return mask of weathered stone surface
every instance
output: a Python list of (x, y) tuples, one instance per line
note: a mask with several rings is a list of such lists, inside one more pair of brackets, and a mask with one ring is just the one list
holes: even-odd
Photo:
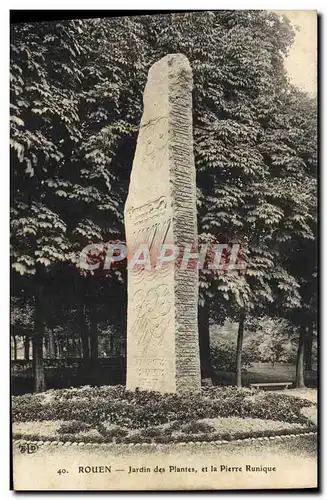
[[(180, 54), (169, 54), (154, 64), (150, 69), (144, 93), (144, 107), (130, 181), (128, 197), (125, 206), (125, 223), (127, 247), (129, 258), (140, 244), (148, 245), (153, 259), (163, 243), (183, 246), (197, 243), (196, 188), (192, 127), (192, 72), (187, 58)], [(198, 300), (198, 271), (195, 265), (182, 270), (176, 261), (157, 268), (133, 268), (128, 271), (127, 359), (127, 388), (132, 390), (136, 388), (169, 392), (198, 392), (201, 384), (197, 322)]]

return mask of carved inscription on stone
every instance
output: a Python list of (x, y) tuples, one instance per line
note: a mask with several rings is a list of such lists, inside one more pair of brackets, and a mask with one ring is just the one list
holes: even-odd
[(197, 268), (181, 271), (175, 263), (156, 268), (156, 258), (164, 243), (180, 245), (197, 242), (195, 169), (193, 156), (192, 121), (192, 73), (188, 60), (182, 54), (170, 54), (154, 64), (150, 69), (144, 95), (144, 107), (130, 181), (128, 197), (125, 206), (125, 224), (128, 255), (132, 255), (140, 245), (146, 245), (151, 255), (151, 267), (137, 265), (128, 270), (127, 360), (127, 388), (131, 390), (138, 388), (169, 392), (200, 391), (200, 372), (197, 318), (198, 284)]

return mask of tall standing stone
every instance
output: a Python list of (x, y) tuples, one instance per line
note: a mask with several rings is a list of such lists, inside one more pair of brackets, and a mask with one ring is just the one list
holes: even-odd
[[(144, 107), (130, 181), (128, 197), (125, 206), (125, 224), (128, 255), (132, 255), (140, 244), (147, 245), (153, 255), (160, 250), (162, 244), (197, 245), (196, 181), (193, 150), (192, 117), (192, 70), (186, 57), (181, 54), (168, 54), (150, 68), (144, 94)], [(195, 265), (183, 269), (176, 261), (165, 265), (161, 269), (139, 267), (128, 270), (127, 356), (127, 389), (132, 390), (136, 388), (168, 392), (199, 392), (201, 384), (197, 318), (198, 314), (198, 271)]]

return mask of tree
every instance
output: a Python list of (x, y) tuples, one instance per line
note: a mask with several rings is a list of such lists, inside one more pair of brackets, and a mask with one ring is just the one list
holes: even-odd
[(236, 383), (237, 387), (241, 387), (242, 385), (242, 377), (241, 373), (242, 367), (242, 351), (243, 339), (244, 329), (245, 315), (244, 311), (241, 311), (240, 315), (238, 333), (237, 341), (236, 356)]
[[(273, 117), (281, 114), (289, 87), (283, 61), (294, 35), (288, 19), (266, 11), (211, 12), (172, 14), (160, 17), (160, 22), (151, 16), (140, 19), (147, 31), (147, 36), (155, 60), (169, 52), (182, 52), (189, 58), (194, 75), (194, 139), (197, 174), (199, 235), (201, 242), (222, 243), (236, 242), (241, 244), (247, 268), (244, 273), (201, 273), (200, 303), (207, 302), (211, 317), (229, 310), (231, 314), (257, 307), (258, 303), (272, 303), (276, 297), (275, 291), (284, 290), (292, 307), (299, 305), (296, 279), (287, 272), (280, 254), (279, 241), (285, 241), (292, 233), (307, 230), (308, 212), (303, 204), (301, 224), (289, 217), (285, 225), (283, 205), (289, 194), (285, 189), (280, 193), (280, 166), (286, 164), (282, 177), (290, 174), (286, 167), (300, 163), (301, 159), (295, 150), (292, 159), (286, 144), (281, 144), (281, 135), (287, 140), (289, 129), (288, 123), (282, 128), (281, 122), (276, 125)], [(293, 196), (288, 203), (292, 211), (298, 210), (299, 200)], [(208, 344), (208, 328), (200, 333), (206, 335)], [(289, 105), (283, 113), (291, 111)], [(220, 304), (227, 301), (226, 307)]]
[(296, 377), (295, 384), (296, 388), (305, 388), (304, 373), (304, 353), (305, 341), (306, 329), (305, 325), (301, 325), (300, 330), (298, 346), (297, 358), (296, 365)]
[(273, 365), (278, 362), (288, 362), (293, 361), (294, 355), (294, 329), (292, 324), (288, 321), (282, 318), (274, 317), (264, 315), (257, 317), (252, 317), (248, 322), (248, 329), (249, 333), (248, 340), (255, 348), (257, 352), (257, 360), (263, 362), (271, 362)]
[(65, 183), (61, 178), (62, 169), (68, 163), (75, 146), (80, 137), (76, 97), (81, 74), (75, 50), (79, 51), (80, 23), (72, 21), (67, 23), (41, 23), (36, 30), (34, 25), (25, 24), (13, 26), (11, 36), (11, 200), (11, 264), (13, 269), (22, 276), (30, 275), (30, 286), (34, 295), (35, 317), (33, 336), (33, 363), (35, 375), (35, 388), (37, 392), (44, 389), (43, 353), (44, 321), (44, 282), (46, 269), (61, 262), (67, 261), (72, 248), (68, 235), (69, 221), (63, 218), (64, 207), (58, 204), (58, 200), (65, 194), (62, 188)]
[[(14, 295), (11, 298), (10, 324), (11, 332), (15, 345), (15, 349), (17, 348), (16, 343), (17, 337), (21, 337), (23, 339), (24, 351), (24, 359), (29, 360), (30, 340), (33, 329), (33, 314), (34, 306), (33, 302), (28, 295), (24, 294), (24, 289), (20, 289), (20, 296)], [(12, 291), (18, 293), (15, 289)]]
[(294, 163), (294, 157), (288, 157), (287, 162), (285, 188), (289, 193), (287, 200), (293, 199), (293, 204), (288, 206), (287, 221), (289, 228), (294, 224), (294, 230), (287, 240), (281, 242), (281, 250), (284, 256), (284, 266), (297, 281), (300, 300), (299, 306), (283, 312), (297, 328), (298, 334), (298, 348), (296, 382), (297, 386), (304, 386), (304, 362), (305, 350), (309, 348), (308, 339), (308, 334), (317, 322), (317, 243), (316, 239), (317, 231), (317, 208), (316, 204), (317, 194), (317, 111), (314, 99), (292, 88), (285, 97), (288, 105), (289, 113), (283, 110), (282, 115), (276, 118), (288, 124), (287, 135), (282, 139), (287, 142), (289, 150), (297, 152), (298, 160)]
[[(110, 169), (110, 164), (124, 148), (125, 137), (131, 135), (131, 129), (128, 105), (132, 103), (133, 89), (125, 77), (130, 64), (122, 68), (122, 58), (117, 49), (121, 33), (110, 25), (110, 31), (100, 20), (14, 25), (11, 35), (11, 152), (11, 265), (18, 275), (13, 278), (19, 281), (19, 276), (30, 275), (30, 288), (34, 290), (36, 312), (33, 336), (34, 364), (38, 366), (37, 377), (42, 379), (42, 349), (45, 325), (42, 315), (42, 298), (47, 292), (42, 285), (51, 269), (52, 277), (57, 273), (61, 276), (70, 265), (79, 265), (79, 253), (87, 243), (103, 242), (112, 234), (122, 233), (122, 202), (125, 192), (115, 184), (115, 167), (119, 172), (123, 158)], [(103, 59), (103, 49), (98, 42), (99, 28), (108, 46), (111, 33), (115, 35), (116, 50), (107, 50), (107, 60)], [(45, 386), (42, 380), (35, 382), (38, 390)], [(115, 61), (109, 60), (114, 55)], [(123, 108), (125, 113), (121, 119)]]
[(311, 323), (308, 328), (307, 332), (305, 350), (304, 348), (305, 354), (305, 370), (310, 371), (314, 370), (313, 369), (313, 352), (314, 332), (314, 327), (313, 323)]

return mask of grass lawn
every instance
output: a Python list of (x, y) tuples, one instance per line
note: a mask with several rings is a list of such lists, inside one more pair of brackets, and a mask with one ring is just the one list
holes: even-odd
[(31, 394), (13, 397), (13, 438), (18, 439), (27, 439), (65, 441), (137, 443), (144, 442), (174, 442), (226, 440), (304, 432), (316, 428), (309, 417), (302, 413), (303, 408), (311, 409), (313, 402), (291, 395), (272, 393), (243, 388), (227, 387), (205, 387), (200, 395), (163, 395), (155, 392), (145, 391), (129, 392), (122, 386), (87, 387), (47, 391), (41, 394)]
[[(259, 362), (254, 364), (246, 370), (242, 370), (242, 383), (244, 386), (248, 386), (252, 383), (286, 382), (293, 382), (295, 378), (296, 369), (295, 365), (287, 363), (275, 363), (274, 367), (271, 363), (263, 363)], [(235, 382), (235, 373), (217, 371), (215, 374), (215, 383), (218, 385), (233, 385)], [(305, 382), (308, 387), (317, 387), (317, 370), (310, 372), (305, 372)]]

